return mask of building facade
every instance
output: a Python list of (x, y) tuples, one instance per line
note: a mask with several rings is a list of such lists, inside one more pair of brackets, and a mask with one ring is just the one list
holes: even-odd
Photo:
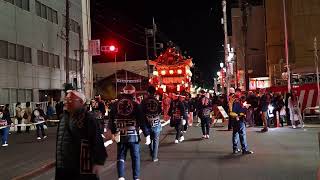
[[(65, 67), (66, 61), (65, 41), (66, 37), (65, 24), (65, 13), (66, 15), (65, 1), (27, 0), (0, 0), (0, 100), (0, 104), (31, 101), (35, 102), (40, 101), (46, 101), (50, 99), (59, 100), (63, 95), (62, 91), (66, 75), (66, 71)], [(85, 91), (87, 96), (92, 95), (92, 66), (91, 59), (86, 50), (91, 36), (90, 23), (90, 0), (70, 0), (70, 53), (69, 51), (70, 82)]]
[[(265, 48), (265, 34), (266, 36), (265, 27), (265, 12), (264, 7), (260, 5), (256, 6), (251, 5), (247, 9), (248, 14), (247, 19), (248, 26), (247, 31), (247, 46), (245, 50), (244, 44), (244, 40), (242, 28), (243, 28), (242, 17), (242, 13), (240, 8), (236, 7), (231, 9), (232, 23), (232, 27), (231, 46), (235, 51), (236, 57), (236, 61), (234, 70), (237, 74), (238, 82), (239, 87), (244, 88), (245, 86), (244, 72), (245, 70), (245, 63), (247, 66), (248, 73), (248, 78), (252, 78), (263, 77), (267, 75), (267, 68)], [(244, 53), (246, 53), (246, 62), (244, 59)]]
[[(289, 57), (289, 61), (291, 72), (295, 74), (300, 74), (315, 73), (313, 46), (313, 41), (315, 37), (320, 37), (320, 24), (318, 23), (320, 18), (320, 1), (316, 0), (286, 0), (286, 9), (288, 33)], [(278, 0), (265, 0), (266, 14), (267, 41), (266, 46), (267, 54), (267, 58), (269, 69), (269, 74), (272, 80), (272, 84), (275, 85), (282, 80), (281, 74), (284, 72), (285, 58), (285, 50), (284, 45), (285, 41), (283, 7), (283, 3)]]

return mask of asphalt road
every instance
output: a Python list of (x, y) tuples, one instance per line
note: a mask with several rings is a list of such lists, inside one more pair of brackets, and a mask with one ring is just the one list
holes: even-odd
[[(308, 127), (305, 129), (300, 129), (282, 128), (272, 129), (267, 133), (260, 133), (258, 128), (254, 128), (248, 129), (248, 141), (250, 149), (256, 153), (252, 155), (233, 155), (231, 145), (231, 132), (220, 129), (215, 129), (210, 140), (201, 140), (201, 129), (197, 127), (193, 127), (187, 132), (186, 139), (182, 144), (174, 144), (174, 134), (170, 127), (165, 128), (161, 137), (162, 141), (160, 146), (159, 157), (160, 161), (156, 163), (151, 162), (151, 159), (148, 154), (148, 150), (146, 146), (142, 145), (141, 180), (148, 180), (232, 180), (236, 179), (257, 180), (312, 180), (316, 179), (316, 172), (319, 165), (319, 154), (318, 133), (320, 129), (319, 127)], [(113, 144), (109, 149), (109, 158), (105, 166), (101, 175), (101, 179), (112, 180), (117, 180), (115, 148)], [(54, 170), (51, 170), (34, 179), (39, 180), (44, 180), (53, 179)], [(130, 157), (127, 161), (126, 171), (127, 179), (132, 179)]]

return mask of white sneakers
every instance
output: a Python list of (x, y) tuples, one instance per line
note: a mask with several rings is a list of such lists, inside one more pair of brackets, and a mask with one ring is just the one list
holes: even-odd
[(46, 139), (47, 137), (48, 136), (44, 136), (43, 139)]
[(294, 125), (291, 126), (293, 127), (291, 128), (296, 129), (296, 126)]
[(1, 147), (7, 147), (9, 145), (6, 143), (1, 145), (3, 146)]
[(125, 178), (124, 177), (120, 177), (120, 178), (117, 179), (119, 180), (125, 180)]
[(211, 137), (208, 135), (207, 134), (205, 138), (208, 139)]
[(204, 135), (203, 134), (202, 139), (205, 139), (206, 137), (206, 135)]
[(151, 140), (150, 135), (146, 137), (146, 140), (145, 145), (150, 145), (151, 144)]
[(179, 140), (179, 142), (183, 142), (184, 140), (184, 136), (181, 136)]
[(41, 140), (41, 137), (37, 137), (37, 140)]
[(173, 142), (176, 144), (180, 143), (179, 142), (177, 139)]

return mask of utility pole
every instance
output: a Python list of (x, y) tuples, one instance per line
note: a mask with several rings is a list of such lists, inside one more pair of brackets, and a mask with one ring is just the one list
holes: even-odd
[(79, 67), (80, 73), (80, 87), (82, 91), (84, 90), (83, 81), (83, 51), (84, 53), (82, 41), (81, 30), (80, 26), (78, 26), (79, 38), (79, 53), (80, 69)]
[(291, 91), (291, 75), (289, 63), (289, 56), (288, 39), (288, 34), (287, 25), (286, 8), (286, 4), (285, 0), (283, 0), (283, 11), (284, 25), (285, 41), (285, 52), (286, 62), (288, 77), (288, 93), (292, 92)]
[(243, 44), (242, 51), (244, 62), (244, 72), (245, 86), (245, 90), (248, 90), (249, 88), (249, 78), (248, 73), (247, 56), (247, 34), (248, 28), (247, 15), (247, 8), (248, 4), (247, 0), (239, 0), (239, 5), (241, 9), (242, 15), (241, 13), (242, 19), (242, 35), (243, 39), (242, 40)]
[(148, 29), (145, 29), (146, 43), (146, 53), (147, 67), (147, 75), (149, 80), (150, 78), (150, 70), (149, 67), (150, 69), (149, 60), (149, 47), (148, 43), (149, 45), (148, 40)]
[(67, 85), (70, 81), (69, 76), (69, 37), (70, 25), (69, 21), (70, 23), (70, 16), (69, 18), (70, 14), (69, 16), (70, 3), (69, 0), (66, 0), (66, 64), (65, 62), (66, 68), (66, 83)]
[[(223, 0), (222, 3), (223, 16), (224, 34), (224, 48), (225, 62), (226, 72), (226, 76), (227, 92), (226, 90), (227, 96), (229, 96), (230, 82), (229, 64), (228, 61), (228, 40), (227, 23), (227, 4), (226, 0)], [(222, 85), (222, 93), (225, 93), (224, 88)], [(223, 71), (222, 72), (223, 74)]]
[(157, 57), (157, 53), (156, 42), (156, 35), (157, 29), (154, 18), (153, 19), (153, 39), (154, 53), (155, 59)]
[(317, 84), (318, 96), (317, 100), (318, 98), (318, 102), (317, 102), (320, 110), (320, 87), (319, 82), (320, 84), (319, 75), (319, 68), (318, 55), (317, 40), (316, 36), (314, 39), (314, 54), (315, 60), (314, 60), (315, 62), (316, 70)]

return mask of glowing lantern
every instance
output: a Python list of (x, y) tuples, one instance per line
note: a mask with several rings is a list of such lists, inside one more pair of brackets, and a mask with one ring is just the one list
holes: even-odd
[(180, 92), (180, 85), (177, 85), (177, 91)]
[(162, 70), (161, 73), (161, 75), (165, 75), (166, 74), (166, 70)]
[(175, 72), (173, 70), (169, 70), (169, 74), (173, 75), (172, 74)]
[(182, 70), (180, 69), (178, 69), (177, 72), (178, 74), (182, 74)]
[(153, 75), (156, 76), (160, 75), (159, 74), (158, 71), (153, 71)]

